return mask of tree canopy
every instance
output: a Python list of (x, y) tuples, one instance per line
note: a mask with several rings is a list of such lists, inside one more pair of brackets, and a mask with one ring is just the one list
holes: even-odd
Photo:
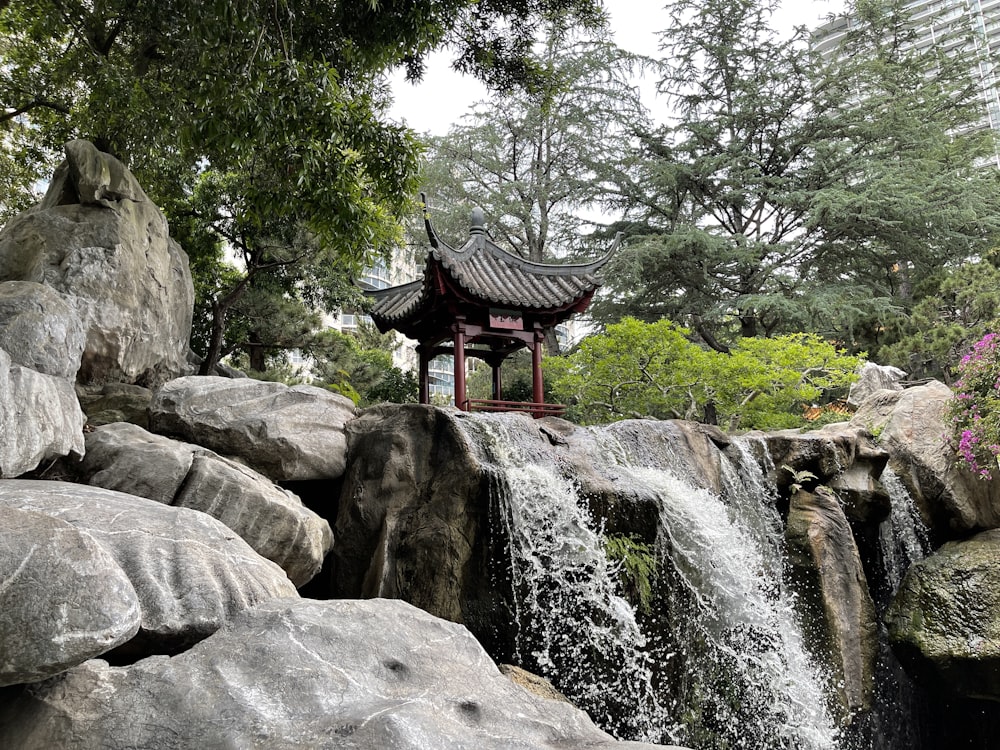
[(803, 30), (788, 40), (776, 37), (769, 20), (776, 3), (766, 0), (679, 0), (670, 4), (673, 23), (663, 36), (667, 53), (661, 87), (677, 108), (676, 121), (644, 134), (641, 153), (610, 179), (617, 193), (610, 204), (624, 214), (618, 225), (631, 239), (609, 276), (611, 292), (593, 307), (598, 318), (609, 323), (627, 314), (649, 321), (664, 317), (686, 322), (709, 344), (723, 351), (738, 338), (803, 330), (816, 332), (865, 349), (890, 316), (909, 305), (913, 281), (947, 264), (988, 250), (1000, 230), (1000, 200), (991, 134), (975, 127), (982, 115), (971, 73), (974, 60), (961, 44), (948, 50), (914, 45), (904, 3), (896, 1), (849, 4), (859, 14), (841, 52), (825, 59), (809, 47)]
[(844, 396), (860, 361), (813, 334), (791, 334), (770, 338), (747, 338), (734, 345), (729, 353), (721, 353), (691, 342), (691, 332), (664, 319), (650, 324), (628, 317), (599, 334), (584, 339), (576, 350), (565, 357), (548, 357), (544, 362), (548, 384), (555, 398), (571, 406), (573, 416), (585, 422), (602, 422), (632, 417), (683, 418), (718, 423), (730, 429), (779, 429), (804, 425), (803, 408), (836, 395)]
[[(401, 64), (417, 75), (428, 52), (446, 45), (456, 49), (457, 65), (497, 85), (533, 84), (540, 75), (525, 56), (537, 18), (561, 18), (567, 23), (599, 24), (603, 18), (596, 0), (440, 0), (422, 3), (298, 0), (282, 3), (119, 0), (97, 3), (56, 0), (13, 0), (0, 7), (0, 135), (5, 145), (0, 161), (0, 186), (6, 196), (49, 173), (59, 146), (70, 137), (85, 137), (127, 162), (172, 223), (187, 221), (188, 250), (213, 277), (200, 285), (214, 319), (205, 352), (209, 367), (225, 352), (243, 344), (255, 352), (252, 334), (263, 340), (265, 331), (248, 323), (229, 327), (228, 317), (251, 289), (330, 308), (347, 294), (346, 280), (376, 253), (385, 253), (399, 240), (399, 221), (415, 188), (417, 144), (411, 132), (387, 119), (388, 95), (381, 75)], [(237, 257), (237, 275), (217, 266), (222, 243)], [(8, 212), (23, 205), (5, 201)]]

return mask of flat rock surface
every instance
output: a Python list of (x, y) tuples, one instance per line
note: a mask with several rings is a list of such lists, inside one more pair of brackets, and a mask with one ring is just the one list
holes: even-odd
[(320, 388), (305, 385), (293, 386), (244, 378), (234, 379), (216, 376), (187, 376), (168, 382), (156, 393), (150, 408), (150, 425), (153, 432), (175, 437), (203, 446), (223, 455), (237, 457), (250, 467), (276, 481), (295, 480), (333, 479), (342, 476), (346, 465), (346, 439), (343, 426), (355, 416), (355, 407), (349, 399)]
[(128, 640), (137, 632), (140, 622), (140, 607), (136, 593), (125, 573), (106, 550), (90, 536), (62, 520), (32, 511), (0, 506), (0, 686), (41, 680), (106, 652)]
[(141, 606), (141, 628), (128, 647), (140, 653), (160, 653), (176, 650), (208, 636), (236, 613), (275, 596), (295, 596), (295, 588), (277, 565), (260, 557), (231, 530), (204, 513), (182, 508), (176, 508), (114, 491), (71, 483), (34, 480), (0, 480), (0, 507), (34, 511), (68, 523), (92, 537), (110, 553), (133, 585)]
[(29, 686), (0, 707), (0, 746), (34, 749), (99, 747), (108, 750), (142, 747), (166, 750), (196, 747), (268, 748), (335, 748), (363, 750), (505, 750), (653, 748), (643, 743), (619, 743), (595, 726), (584, 713), (565, 703), (536, 697), (505, 678), (465, 627), (434, 617), (398, 600), (324, 601), (277, 599), (243, 613), (211, 637), (176, 657), (152, 657), (127, 667), (112, 667), (100, 660), (92, 660), (56, 678)]

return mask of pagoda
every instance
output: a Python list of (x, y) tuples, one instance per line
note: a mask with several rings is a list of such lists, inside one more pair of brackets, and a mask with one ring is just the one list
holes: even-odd
[[(544, 404), (541, 364), (544, 331), (585, 310), (602, 281), (599, 274), (620, 240), (619, 235), (607, 256), (586, 264), (561, 265), (531, 262), (496, 245), (486, 232), (483, 210), (473, 209), (469, 240), (458, 250), (438, 239), (425, 206), (424, 219), (430, 246), (422, 279), (406, 284), (365, 293), (374, 300), (370, 316), (382, 333), (395, 329), (418, 342), (420, 403), (429, 403), (429, 362), (440, 354), (454, 356), (454, 403), (460, 410), (527, 411), (536, 416), (562, 413), (563, 406)], [(528, 348), (532, 355), (532, 403), (503, 401), (500, 364), (520, 348)], [(492, 399), (468, 399), (466, 385), (466, 359), (471, 356), (484, 361), (492, 367)]]

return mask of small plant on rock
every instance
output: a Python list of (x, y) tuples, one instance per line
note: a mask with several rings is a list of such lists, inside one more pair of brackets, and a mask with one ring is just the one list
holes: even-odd
[(949, 408), (951, 431), (947, 438), (958, 454), (958, 460), (984, 481), (991, 479), (1000, 453), (1000, 334), (990, 333), (975, 343), (972, 350), (962, 358), (958, 368), (959, 378), (954, 384), (956, 394)]

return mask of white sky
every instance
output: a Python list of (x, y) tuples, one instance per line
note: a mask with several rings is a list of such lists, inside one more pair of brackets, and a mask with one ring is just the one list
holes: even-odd
[[(407, 84), (400, 70), (391, 80), (395, 101), (390, 113), (393, 119), (403, 121), (416, 131), (442, 135), (468, 111), (474, 103), (487, 97), (486, 90), (474, 79), (456, 73), (449, 68), (450, 56), (446, 53), (439, 53), (431, 58), (422, 81), (417, 85)], [(667, 27), (666, 13), (663, 9), (667, 0), (606, 0), (616, 41), (619, 46), (636, 53), (655, 56), (658, 50), (658, 33)], [(842, 10), (844, 0), (785, 0), (774, 19), (775, 28), (789, 31), (797, 25), (817, 27), (828, 14)]]

